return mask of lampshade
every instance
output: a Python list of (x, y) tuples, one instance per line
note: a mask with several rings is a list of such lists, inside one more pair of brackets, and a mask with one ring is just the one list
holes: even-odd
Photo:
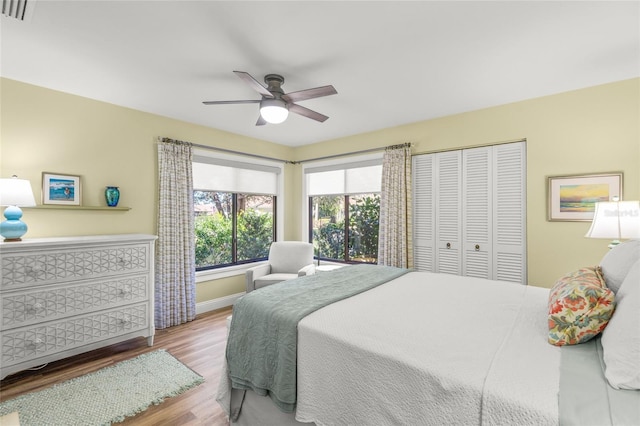
[(0, 178), (0, 206), (18, 206), (20, 207), (35, 206), (36, 204), (31, 185), (29, 180), (23, 179), (19, 179), (15, 176), (11, 178)]
[(4, 178), (0, 179), (0, 205), (7, 206), (4, 213), (6, 220), (0, 223), (0, 235), (4, 237), (6, 241), (20, 241), (22, 236), (27, 232), (27, 225), (19, 219), (23, 216), (20, 207), (32, 206), (36, 205), (32, 189), (29, 181), (24, 179), (18, 179), (15, 175), (11, 178)]
[(585, 236), (592, 238), (611, 238), (615, 240), (614, 245), (622, 238), (640, 238), (640, 201), (615, 201), (611, 202), (600, 202), (595, 204), (595, 209), (593, 221), (589, 230)]
[(278, 124), (284, 122), (287, 118), (289, 112), (284, 101), (280, 99), (263, 99), (260, 104), (260, 113), (263, 119), (269, 123), (274, 124)]

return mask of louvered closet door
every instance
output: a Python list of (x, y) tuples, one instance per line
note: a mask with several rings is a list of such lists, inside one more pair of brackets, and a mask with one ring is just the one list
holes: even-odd
[(463, 165), (462, 170), (462, 217), (463, 245), (462, 275), (489, 279), (493, 277), (492, 216), (492, 146), (464, 150), (462, 154)]
[(415, 156), (413, 165), (414, 205), (414, 266), (419, 270), (456, 274), (522, 283), (526, 283), (526, 161), (525, 142)]
[(435, 211), (434, 196), (435, 192), (434, 187), (434, 154), (428, 154), (424, 155), (418, 155), (413, 157), (413, 216), (414, 254), (414, 267), (420, 271), (435, 272), (435, 254), (434, 250), (435, 242)]
[(461, 151), (456, 151), (437, 153), (435, 160), (435, 198), (436, 202), (435, 209), (436, 224), (435, 229), (436, 243), (435, 272), (461, 275), (461, 200)]
[(519, 142), (494, 146), (494, 160), (493, 175), (494, 183), (493, 220), (493, 228), (494, 254), (493, 259), (494, 279), (521, 283), (526, 285), (526, 159), (525, 142)]

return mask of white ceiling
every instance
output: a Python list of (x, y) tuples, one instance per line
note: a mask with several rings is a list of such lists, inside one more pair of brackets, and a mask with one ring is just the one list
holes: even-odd
[[(126, 1), (37, 1), (30, 21), (1, 17), (1, 73), (4, 77), (281, 144), (297, 146), (511, 102), (640, 76), (640, 1), (408, 1)], [(258, 104), (204, 106), (203, 100), (260, 99), (259, 95), (240, 80), (232, 70), (246, 71), (262, 82), (265, 73), (279, 73), (285, 77), (285, 93), (329, 84), (333, 84), (339, 94), (299, 103), (330, 117), (324, 124), (293, 114), (281, 125), (254, 126), (258, 116)]]

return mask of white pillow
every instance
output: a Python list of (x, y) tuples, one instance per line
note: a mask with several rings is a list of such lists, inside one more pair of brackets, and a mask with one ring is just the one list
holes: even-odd
[(601, 341), (603, 348), (603, 356), (605, 364), (605, 376), (610, 385), (617, 389), (640, 389), (640, 259), (634, 263), (616, 295), (617, 307), (607, 326), (602, 333)]
[(616, 294), (631, 267), (640, 257), (640, 240), (629, 240), (612, 248), (603, 258), (600, 263), (607, 286)]

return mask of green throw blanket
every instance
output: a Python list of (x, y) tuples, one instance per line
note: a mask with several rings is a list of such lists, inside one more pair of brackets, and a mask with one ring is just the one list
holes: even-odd
[(229, 375), (234, 389), (250, 389), (263, 396), (268, 395), (284, 412), (293, 412), (296, 404), (297, 344), (297, 323), (307, 315), (327, 305), (363, 292), (407, 273), (409, 270), (385, 266), (367, 265), (355, 265), (328, 272), (322, 272), (312, 275), (278, 283), (252, 292), (239, 299), (234, 306), (227, 347), (227, 358)]

